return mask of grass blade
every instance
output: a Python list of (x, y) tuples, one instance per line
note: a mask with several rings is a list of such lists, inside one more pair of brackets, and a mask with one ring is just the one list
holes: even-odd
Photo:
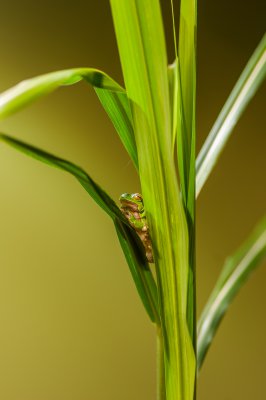
[(181, 0), (180, 15), (179, 48), (180, 82), (180, 87), (182, 103), (183, 125), (184, 135), (183, 133), (184, 142), (180, 141), (180, 143), (184, 148), (183, 152), (184, 156), (183, 162), (184, 166), (186, 185), (185, 201), (187, 208), (192, 220), (194, 220), (194, 205), (195, 197), (194, 193), (195, 167), (195, 122), (196, 100), (196, 29), (197, 17), (196, 0)]
[(180, 15), (179, 48), (180, 87), (181, 107), (180, 131), (178, 134), (177, 142), (178, 148), (177, 148), (179, 171), (184, 174), (183, 179), (183, 196), (186, 209), (190, 244), (189, 253), (188, 301), (187, 308), (187, 317), (189, 330), (195, 349), (196, 345), (196, 307), (195, 266), (195, 148), (196, 122), (195, 118), (196, 112), (196, 40), (197, 18), (197, 4), (196, 0), (181, 0)]
[[(180, 94), (180, 76), (178, 55), (177, 48), (176, 26), (175, 21), (174, 9), (173, 0), (171, 0), (171, 7), (172, 21), (173, 33), (175, 56), (175, 61), (168, 66), (168, 71), (169, 93), (169, 99), (172, 123), (172, 151), (174, 156), (176, 138), (177, 132), (178, 130), (177, 125), (180, 120), (181, 103), (180, 102), (181, 99)], [(181, 186), (181, 192), (182, 190), (182, 184)]]
[(83, 169), (70, 162), (55, 156), (42, 150), (28, 144), (24, 142), (1, 133), (0, 136), (0, 140), (13, 147), (23, 153), (42, 162), (70, 173), (78, 180), (89, 194), (94, 200), (112, 219), (116, 217), (124, 220), (122, 214), (116, 204), (90, 177)]
[(22, 82), (8, 90), (0, 94), (0, 120), (18, 111), (34, 101), (52, 92), (62, 86), (71, 85), (83, 80), (94, 87), (107, 113), (110, 117), (119, 135), (122, 142), (133, 161), (134, 164), (137, 168), (137, 153), (132, 123), (132, 119), (127, 97), (125, 90), (117, 83), (106, 74), (98, 70), (90, 68), (77, 68), (73, 69), (58, 71), (32, 78)]
[(0, 119), (2, 119), (21, 109), (30, 103), (41, 97), (50, 93), (62, 86), (75, 84), (83, 79), (94, 86), (114, 91), (122, 92), (125, 90), (107, 75), (99, 70), (88, 68), (77, 68), (73, 69), (58, 71), (35, 77), (21, 82), (15, 86), (0, 94)]
[(168, 65), (169, 96), (170, 102), (170, 106), (172, 125), (172, 149), (173, 155), (175, 150), (175, 143), (177, 146), (177, 150), (178, 168), (180, 183), (180, 187), (183, 201), (186, 206), (187, 190), (187, 168), (185, 160), (185, 154), (187, 154), (185, 135), (184, 127), (183, 122), (183, 109), (181, 95), (180, 72), (179, 64), (179, 60), (180, 59), (176, 58), (175, 63)]
[(157, 286), (150, 269), (146, 260), (145, 252), (143, 251), (143, 247), (135, 233), (131, 228), (116, 218), (114, 222), (120, 244), (122, 248), (138, 292), (141, 298), (145, 308), (153, 323), (154, 322), (159, 323), (158, 306)]
[(208, 349), (223, 317), (228, 308), (237, 294), (251, 274), (260, 264), (266, 256), (266, 218), (264, 218), (256, 228), (252, 234), (233, 256), (227, 259), (223, 268), (220, 276), (204, 309), (198, 324), (198, 351), (197, 355), (198, 361), (198, 370), (199, 370), (205, 358)]
[(208, 177), (212, 171), (236, 124), (249, 103), (262, 83), (266, 76), (266, 34), (265, 34), (244, 69), (225, 104), (210, 132), (197, 158), (196, 165), (196, 197), (199, 194)]
[(146, 260), (143, 247), (136, 233), (127, 225), (127, 221), (117, 205), (103, 189), (91, 179), (89, 175), (81, 168), (70, 162), (53, 155), (0, 132), (0, 140), (13, 147), (19, 151), (31, 157), (49, 165), (65, 171), (73, 175), (80, 183), (97, 204), (111, 217), (115, 225), (119, 240), (138, 292), (145, 308), (152, 321), (158, 321), (157, 288), (148, 264)]
[(136, 145), (133, 126), (132, 116), (130, 107), (128, 99), (126, 93), (116, 92), (110, 92), (112, 91), (96, 88), (95, 89), (96, 93), (101, 103), (106, 111), (119, 135), (121, 140), (123, 144), (130, 156), (136, 169), (138, 170), (138, 162)]
[(178, 81), (177, 80), (177, 61), (173, 62), (175, 63), (169, 65), (168, 67), (168, 71), (169, 95), (169, 102), (171, 115), (172, 135), (172, 150), (174, 156), (177, 128), (177, 107), (176, 107), (178, 91), (177, 86)]

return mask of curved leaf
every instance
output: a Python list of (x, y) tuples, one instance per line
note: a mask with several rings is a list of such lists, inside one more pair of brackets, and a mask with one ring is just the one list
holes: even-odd
[(0, 94), (0, 120), (18, 111), (39, 98), (52, 92), (62, 86), (71, 85), (83, 80), (90, 84), (95, 88), (105, 110), (110, 117), (119, 135), (122, 142), (133, 161), (134, 164), (137, 168), (137, 152), (132, 124), (131, 115), (126, 92), (122, 87), (106, 74), (96, 69), (88, 68), (77, 68), (53, 72), (26, 80), (20, 83), (8, 90)]
[(235, 126), (249, 103), (262, 83), (266, 76), (266, 34), (265, 34), (244, 69), (226, 102), (201, 149), (196, 161), (196, 197), (197, 197), (215, 165)]
[(0, 140), (8, 144), (29, 156), (49, 165), (63, 170), (68, 172), (74, 176), (82, 185), (85, 189), (100, 207), (112, 218), (116, 217), (124, 221), (125, 221), (124, 217), (120, 210), (115, 203), (90, 177), (83, 169), (70, 162), (55, 156), (42, 150), (16, 139), (2, 133), (0, 135)]
[(252, 272), (259, 266), (261, 262), (266, 256), (266, 218), (264, 218), (256, 228), (252, 234), (234, 255), (227, 259), (221, 273), (210, 297), (204, 309), (198, 324), (198, 347), (197, 352), (198, 368), (199, 370), (205, 358), (208, 349), (224, 315), (231, 303)]
[(0, 133), (0, 141), (4, 142), (25, 154), (42, 162), (65, 171), (71, 174), (75, 177), (94, 200), (112, 219), (115, 225), (119, 240), (130, 270), (138, 292), (145, 308), (152, 321), (158, 321), (157, 294), (157, 287), (144, 254), (143, 246), (135, 232), (130, 226), (122, 213), (116, 204), (104, 190), (99, 187), (83, 169), (70, 162), (55, 156), (37, 148), (2, 133)]
[(130, 107), (128, 99), (126, 93), (117, 92), (113, 92), (95, 87), (95, 91), (101, 103), (106, 111), (119, 135), (121, 140), (123, 144), (130, 156), (136, 169), (138, 169), (138, 162), (136, 145), (133, 126), (132, 116)]
[(98, 70), (90, 68), (74, 68), (76, 69), (71, 69), (53, 72), (32, 78), (21, 82), (15, 86), (2, 93), (0, 96), (0, 120), (10, 115), (24, 107), (35, 100), (47, 94), (52, 92), (61, 86), (71, 85), (80, 81), (83, 79), (92, 85), (114, 91), (124, 92), (124, 89), (106, 74)]

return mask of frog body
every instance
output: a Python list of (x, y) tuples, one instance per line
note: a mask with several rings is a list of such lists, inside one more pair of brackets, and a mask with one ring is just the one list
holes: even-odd
[(151, 241), (144, 207), (142, 195), (138, 193), (131, 194), (125, 193), (120, 196), (121, 210), (125, 216), (140, 238), (144, 246), (146, 254), (146, 257), (149, 263), (154, 263)]

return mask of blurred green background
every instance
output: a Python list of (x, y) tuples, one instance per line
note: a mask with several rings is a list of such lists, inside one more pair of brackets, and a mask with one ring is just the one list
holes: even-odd
[[(27, 158), (1, 144), (0, 153), (0, 217), (0, 264), (0, 398), (4, 400), (155, 400), (155, 334), (138, 298), (110, 221), (72, 177)], [(23, 79), (46, 72), (70, 67), (91, 66), (103, 69), (122, 83), (121, 74), (108, 0), (56, 1), (10, 0), (1, 4), (0, 27), (1, 58), (0, 69), (0, 92)], [(217, 167), (204, 188), (197, 203), (197, 249), (198, 303), (201, 310), (219, 273), (223, 261), (244, 239), (255, 224), (265, 212), (266, 197), (265, 182), (266, 159), (265, 154), (265, 87), (259, 92), (240, 121)], [(81, 165), (116, 199), (123, 192), (140, 191), (136, 173), (114, 130), (90, 87), (81, 84), (62, 89), (0, 124), (0, 129)], [(266, 2), (258, 0), (252, 2), (203, 0), (199, 2), (198, 61), (198, 149), (203, 142), (225, 100), (265, 29)], [(265, 399), (266, 320), (265, 313), (266, 292), (265, 288), (266, 272), (265, 264), (254, 275), (235, 301), (224, 321), (209, 353), (199, 379), (199, 400)], [(167, 36), (171, 34), (169, 0), (162, 0)], [(169, 59), (173, 54), (170, 42)]]

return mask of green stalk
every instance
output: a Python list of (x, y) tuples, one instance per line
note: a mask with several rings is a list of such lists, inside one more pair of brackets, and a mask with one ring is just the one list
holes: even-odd
[(165, 374), (164, 357), (164, 353), (163, 338), (161, 329), (158, 325), (157, 328), (157, 400), (166, 400), (165, 383)]
[(139, 162), (139, 168), (142, 191), (153, 244), (159, 295), (159, 301), (164, 350), (165, 376), (165, 387), (167, 400), (193, 400), (195, 370), (195, 357), (186, 319), (187, 305), (188, 265), (188, 238), (186, 218), (180, 197), (172, 154), (172, 138), (167, 73), (167, 64), (166, 53), (159, 1), (155, 0), (133, 0), (129, 1), (111, 0), (111, 5), (118, 44), (127, 93), (131, 105)]

